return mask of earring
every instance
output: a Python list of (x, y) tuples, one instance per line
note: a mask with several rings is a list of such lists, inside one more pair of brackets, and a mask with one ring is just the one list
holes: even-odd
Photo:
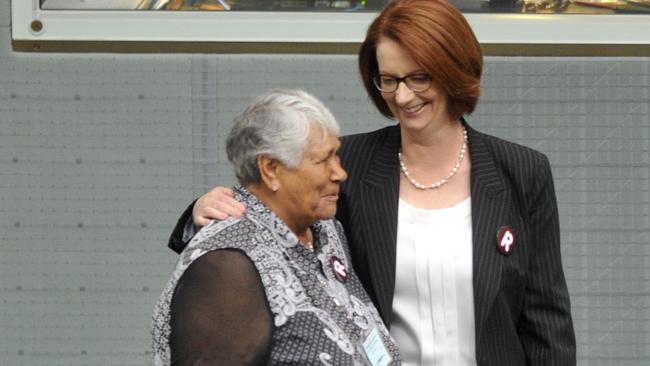
[(273, 192), (277, 192), (279, 188), (275, 185), (273, 185), (272, 184), (271, 189)]

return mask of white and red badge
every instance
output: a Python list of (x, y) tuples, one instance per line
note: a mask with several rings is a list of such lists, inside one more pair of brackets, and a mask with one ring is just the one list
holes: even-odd
[(507, 226), (501, 226), (497, 233), (497, 247), (500, 252), (504, 255), (510, 255), (516, 246), (517, 242), (514, 231), (513, 229)]
[(338, 257), (334, 256), (332, 256), (330, 260), (330, 264), (332, 268), (333, 272), (338, 281), (345, 283), (347, 281), (348, 277), (348, 272), (344, 264)]

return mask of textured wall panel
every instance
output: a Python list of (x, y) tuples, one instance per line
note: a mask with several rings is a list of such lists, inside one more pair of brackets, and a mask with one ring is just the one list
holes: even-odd
[(11, 21), (10, 0), (3, 0), (1, 1), (0, 2), (0, 27), (10, 26)]
[(185, 56), (55, 55), (16, 55), (1, 58), (0, 67), (0, 267), (1, 316), (0, 357), (6, 365), (55, 365), (109, 364), (140, 365), (148, 363), (150, 315), (161, 287), (166, 282), (175, 257), (163, 249), (167, 234), (180, 208), (192, 198), (192, 96), (191, 61)]
[[(281, 55), (131, 55), (20, 54), (12, 53), (7, 14), (9, 0), (0, 0), (0, 330), (1, 365), (141, 365), (149, 362), (151, 311), (177, 257), (163, 246), (177, 216), (190, 200), (218, 182), (231, 185), (235, 180), (225, 156), (224, 139), (233, 117), (256, 95), (270, 88), (302, 88), (321, 98), (332, 109), (346, 134), (366, 131), (392, 123), (376, 112), (364, 93), (357, 74), (355, 56)], [(580, 365), (647, 365), (650, 356), (650, 178), (650, 58), (506, 58), (494, 57), (486, 59), (483, 95), (477, 111), (468, 120), (475, 128), (544, 151), (551, 160), (561, 214), (564, 265), (572, 298)]]
[(10, 0), (0, 0), (0, 61), (4, 60), (7, 56), (11, 55), (11, 31), (10, 27), (11, 23), (10, 14), (11, 16), (10, 5)]
[(648, 59), (613, 59), (491, 58), (487, 66), (483, 101), (477, 114), (481, 127), (498, 136), (517, 141), (545, 152), (550, 157), (555, 180), (561, 218), (564, 265), (571, 295), (578, 345), (579, 365), (647, 365), (650, 359), (650, 245), (650, 118), (650, 71)]

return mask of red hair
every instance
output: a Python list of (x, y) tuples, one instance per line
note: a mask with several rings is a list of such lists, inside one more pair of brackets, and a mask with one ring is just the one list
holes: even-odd
[(422, 69), (431, 75), (433, 84), (447, 95), (448, 112), (452, 119), (457, 119), (464, 115), (473, 112), (480, 96), (480, 80), (483, 62), (481, 48), (472, 30), (461, 12), (446, 0), (395, 0), (386, 7), (371, 24), (359, 52), (359, 67), (365, 88), (380, 113), (390, 118), (394, 117), (387, 104), (372, 82), (372, 77), (379, 73), (376, 56), (376, 47), (381, 38), (385, 37), (398, 43)]

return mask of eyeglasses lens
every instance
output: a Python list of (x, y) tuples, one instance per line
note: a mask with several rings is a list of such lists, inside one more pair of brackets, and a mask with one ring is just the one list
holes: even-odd
[(396, 91), (400, 83), (404, 82), (411, 91), (418, 92), (426, 91), (431, 86), (431, 77), (427, 75), (411, 75), (401, 78), (380, 75), (373, 78), (374, 85), (382, 92), (391, 93)]

